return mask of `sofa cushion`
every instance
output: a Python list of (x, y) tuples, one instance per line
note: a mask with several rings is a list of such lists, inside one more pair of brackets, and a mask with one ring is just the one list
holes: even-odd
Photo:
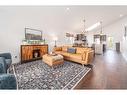
[(72, 53), (75, 54), (76, 53), (76, 49), (74, 48), (68, 48), (67, 51), (68, 53)]
[(70, 53), (65, 52), (61, 52), (62, 55), (68, 57), (70, 56)]
[(0, 74), (3, 73), (5, 73), (6, 72), (4, 66), (4, 64), (0, 63)]
[(17, 89), (17, 85), (15, 76), (12, 74), (1, 74), (0, 77), (0, 89)]
[(77, 49), (76, 52), (76, 53), (80, 53), (80, 54), (85, 52), (86, 50), (86, 48), (82, 48), (78, 47), (79, 48), (75, 48)]
[(81, 53), (79, 54), (86, 52), (93, 50), (90, 48), (85, 48), (77, 47), (76, 50), (77, 48), (76, 53)]
[(64, 56), (69, 56), (71, 54), (63, 51), (57, 51), (54, 53), (59, 54), (60, 54)]
[(1, 57), (0, 58), (0, 73), (6, 73), (6, 69), (5, 58)]
[(82, 55), (80, 54), (71, 54), (70, 57), (71, 58), (79, 60), (82, 60)]
[(68, 46), (62, 46), (62, 51), (68, 52), (67, 51)]
[(10, 59), (5, 59), (5, 61), (7, 65), (7, 69), (10, 67), (12, 60)]

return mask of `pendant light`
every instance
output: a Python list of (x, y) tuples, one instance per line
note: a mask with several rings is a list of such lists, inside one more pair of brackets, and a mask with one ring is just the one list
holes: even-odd
[(101, 24), (101, 28), (100, 35), (103, 35), (102, 28), (102, 21), (99, 23)]
[(87, 30), (86, 32), (85, 20), (86, 22), (85, 18), (83, 21), (84, 23), (84, 27), (83, 34), (86, 34)]

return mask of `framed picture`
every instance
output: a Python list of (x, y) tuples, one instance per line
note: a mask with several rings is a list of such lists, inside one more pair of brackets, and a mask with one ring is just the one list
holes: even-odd
[(40, 30), (28, 28), (25, 28), (25, 39), (28, 40), (42, 40), (42, 31)]

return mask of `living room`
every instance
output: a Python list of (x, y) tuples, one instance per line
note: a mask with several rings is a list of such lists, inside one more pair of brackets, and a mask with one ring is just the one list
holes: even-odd
[[(125, 75), (126, 71), (127, 64), (127, 13), (127, 6), (0, 6), (0, 25), (3, 27), (0, 27), (1, 32), (0, 33), (0, 65), (0, 72), (2, 73), (0, 76), (0, 89), (14, 89), (24, 90), (32, 89), (30, 90), (39, 89), (43, 90), (44, 89), (49, 90), (56, 89), (54, 90), (63, 89), (123, 89), (127, 89), (127, 75)], [(8, 59), (11, 59), (9, 65), (5, 66), (3, 65), (8, 64)], [(7, 70), (1, 70), (4, 66)], [(123, 78), (120, 81), (119, 77)], [(11, 75), (13, 76), (6, 76)], [(97, 83), (100, 82), (100, 84)]]

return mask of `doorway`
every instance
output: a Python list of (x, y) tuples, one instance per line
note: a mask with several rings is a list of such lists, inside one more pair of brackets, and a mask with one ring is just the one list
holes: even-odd
[(113, 38), (114, 37), (110, 36), (108, 38), (108, 49), (113, 49)]

